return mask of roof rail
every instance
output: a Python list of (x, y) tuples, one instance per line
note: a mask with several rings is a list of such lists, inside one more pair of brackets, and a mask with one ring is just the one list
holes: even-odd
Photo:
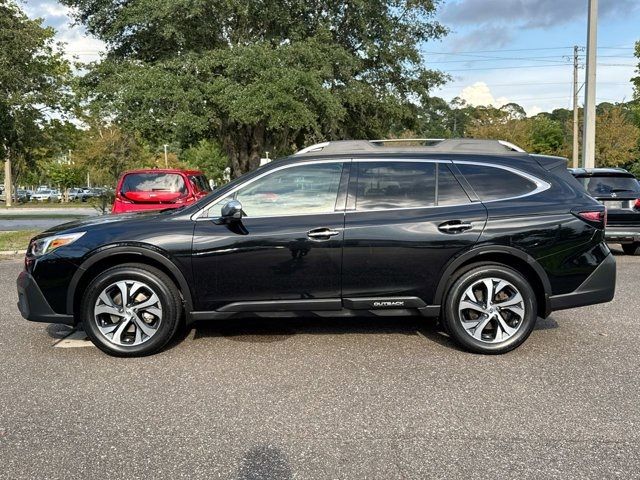
[[(349, 140), (324, 142), (309, 146), (295, 153), (294, 155), (312, 154), (317, 152), (339, 154), (337, 153), (380, 152), (384, 149), (386, 153), (400, 152), (432, 152), (449, 153), (453, 152), (468, 153), (479, 153), (502, 154), (515, 152), (520, 153), (527, 153), (523, 149), (509, 142), (502, 140), (470, 139), (464, 138), (453, 139), (426, 138), (419, 138), (415, 139), (391, 139), (369, 140)], [(403, 143), (421, 143), (421, 145), (397, 146)]]

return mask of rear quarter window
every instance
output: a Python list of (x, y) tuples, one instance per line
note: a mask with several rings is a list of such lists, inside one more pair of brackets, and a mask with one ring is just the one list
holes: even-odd
[(537, 187), (536, 183), (521, 175), (504, 169), (487, 165), (480, 165), (460, 163), (455, 163), (459, 170), (482, 201), (498, 200), (523, 196), (535, 191)]

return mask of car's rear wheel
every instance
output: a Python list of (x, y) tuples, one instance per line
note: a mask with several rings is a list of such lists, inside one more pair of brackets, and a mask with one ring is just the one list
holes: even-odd
[(640, 255), (640, 242), (632, 242), (634, 243), (622, 244), (622, 248), (625, 254), (630, 255)]
[(181, 314), (181, 302), (180, 295), (174, 284), (168, 276), (154, 267), (138, 264), (126, 264), (111, 268), (96, 277), (86, 289), (81, 306), (81, 315), (84, 328), (91, 341), (99, 348), (107, 353), (118, 356), (142, 356), (157, 352), (173, 337), (179, 325)]
[(537, 317), (537, 309), (535, 293), (528, 281), (518, 272), (506, 266), (497, 264), (488, 264), (477, 266), (462, 272), (449, 289), (445, 305), (443, 321), (446, 325), (446, 329), (456, 342), (466, 349), (476, 353), (493, 354), (505, 353), (517, 347), (524, 342), (534, 328)]

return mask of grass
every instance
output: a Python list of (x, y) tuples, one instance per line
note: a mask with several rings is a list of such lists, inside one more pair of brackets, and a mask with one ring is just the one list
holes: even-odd
[(0, 232), (0, 251), (26, 250), (30, 239), (40, 231), (35, 230), (24, 230), (20, 231), (4, 231)]
[(12, 210), (16, 209), (17, 210), (35, 208), (87, 208), (91, 209), (94, 207), (88, 202), (80, 202), (78, 201), (65, 203), (61, 202), (41, 202), (31, 201), (33, 202), (21, 203), (15, 203), (15, 201), (11, 207), (6, 207), (5, 203), (3, 202), (0, 203), (0, 209)]

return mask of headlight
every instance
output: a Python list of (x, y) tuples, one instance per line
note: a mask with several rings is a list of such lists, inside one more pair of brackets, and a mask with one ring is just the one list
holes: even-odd
[(56, 249), (65, 245), (68, 245), (74, 242), (83, 236), (87, 232), (76, 232), (76, 233), (57, 235), (42, 238), (32, 241), (29, 248), (29, 254), (36, 257), (39, 257)]

